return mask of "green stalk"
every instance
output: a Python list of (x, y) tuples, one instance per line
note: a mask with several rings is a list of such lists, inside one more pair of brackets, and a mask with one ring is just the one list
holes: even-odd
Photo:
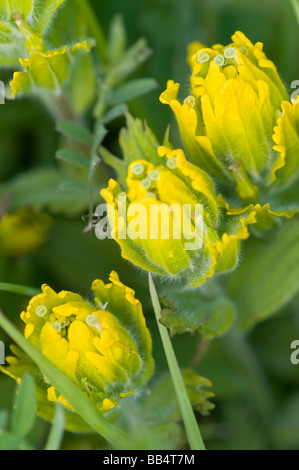
[(299, 0), (290, 0), (291, 2), (291, 4), (294, 10), (298, 23), (299, 23)]
[(123, 431), (107, 421), (94, 405), (74, 383), (51, 362), (36, 348), (26, 340), (24, 336), (8, 321), (4, 315), (0, 311), (0, 326), (37, 365), (43, 372), (55, 387), (66, 399), (77, 413), (96, 431), (105, 439), (117, 449), (123, 450), (136, 448), (134, 441)]
[(50, 430), (48, 438), (45, 446), (45, 450), (59, 450), (60, 448), (64, 433), (65, 427), (65, 412), (61, 404), (56, 404), (55, 409), (54, 421)]
[(0, 291), (23, 295), (32, 297), (37, 295), (41, 293), (41, 290), (39, 289), (18, 285), (0, 282)]
[(74, 0), (78, 7), (78, 10), (85, 19), (92, 37), (96, 40), (96, 48), (100, 56), (105, 63), (107, 59), (107, 44), (105, 35), (96, 15), (89, 3), (88, 0)]
[(182, 376), (173, 348), (167, 329), (160, 323), (161, 315), (161, 310), (157, 294), (151, 274), (149, 272), (149, 285), (152, 302), (163, 345), (169, 368), (175, 390), (181, 411), (189, 443), (191, 450), (205, 450), (205, 446), (196, 420)]

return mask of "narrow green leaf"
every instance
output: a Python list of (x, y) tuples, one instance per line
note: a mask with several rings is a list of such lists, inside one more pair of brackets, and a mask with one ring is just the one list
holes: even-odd
[(141, 38), (124, 54), (121, 61), (107, 73), (106, 82), (113, 87), (120, 83), (129, 75), (141, 65), (151, 55), (152, 51), (148, 48), (145, 40)]
[(60, 448), (64, 433), (65, 427), (65, 412), (62, 406), (56, 403), (55, 410), (54, 421), (51, 428), (47, 441), (45, 448), (45, 450), (59, 450)]
[(201, 435), (192, 407), (176, 357), (166, 328), (160, 323), (161, 317), (161, 310), (158, 298), (151, 274), (149, 272), (149, 285), (152, 302), (156, 317), (164, 349), (173, 383), (181, 411), (191, 450), (204, 450), (205, 448)]
[(107, 133), (107, 129), (100, 123), (99, 123), (96, 128), (95, 133), (93, 139), (92, 150), (92, 154), (94, 154), (98, 152), (100, 144), (101, 144), (105, 137)]
[(78, 180), (65, 180), (61, 182), (58, 189), (61, 191), (71, 191), (78, 192), (85, 191), (87, 190), (87, 186), (85, 183), (77, 181)]
[(65, 148), (67, 149), (59, 149), (56, 154), (56, 158), (65, 162), (72, 165), (78, 166), (82, 168), (87, 168), (89, 167), (89, 163), (87, 159), (81, 154), (75, 150), (69, 149)]
[(101, 122), (102, 124), (106, 124), (123, 115), (125, 115), (128, 109), (126, 104), (122, 103), (118, 105), (117, 105), (111, 109), (101, 118)]
[(0, 412), (0, 432), (1, 434), (1, 430), (5, 429), (8, 423), (9, 418), (9, 414), (8, 410), (4, 409), (1, 409)]
[(291, 2), (291, 4), (294, 10), (298, 23), (299, 25), (299, 0), (290, 0)]
[(112, 19), (109, 30), (108, 39), (108, 54), (109, 62), (113, 64), (117, 62), (120, 58), (124, 52), (126, 47), (126, 30), (124, 25), (123, 16), (117, 13)]
[(41, 291), (42, 290), (33, 288), (20, 285), (11, 284), (7, 283), (0, 283), (0, 291), (8, 292), (32, 297), (41, 293)]
[(134, 441), (125, 433), (120, 429), (116, 427), (105, 419), (102, 415), (77, 386), (71, 381), (37, 349), (25, 339), (23, 335), (10, 323), (2, 313), (0, 313), (0, 326), (37, 365), (43, 372), (55, 387), (66, 399), (78, 414), (94, 429), (117, 449), (134, 449)]
[[(9, 208), (13, 211), (25, 206), (29, 206), (38, 211), (46, 208), (53, 213), (58, 213), (73, 216), (81, 215), (88, 207), (90, 195), (89, 190), (87, 185), (78, 187), (78, 182), (64, 185), (66, 190), (59, 191), (58, 188), (61, 183), (67, 176), (63, 170), (49, 167), (43, 168), (35, 168), (24, 173), (18, 175), (6, 183), (0, 184), (0, 194), (9, 193), (14, 195)], [(100, 200), (98, 194), (98, 188), (94, 195), (94, 201)], [(74, 192), (74, 184), (78, 189)]]
[(13, 411), (12, 412), (11, 429), (14, 434), (19, 436), (23, 438), (26, 437), (32, 428), (36, 417), (36, 405), (35, 384), (34, 380), (29, 373), (25, 373), (19, 386), (18, 384), (15, 395)]
[(71, 121), (59, 121), (57, 124), (57, 130), (69, 138), (78, 142), (80, 142), (87, 145), (91, 145), (93, 141), (93, 138), (91, 134), (86, 128), (75, 122)]
[(158, 84), (155, 79), (149, 78), (140, 78), (142, 79), (133, 80), (115, 89), (111, 97), (109, 104), (113, 106), (120, 103), (129, 101), (137, 98), (150, 92), (158, 87)]

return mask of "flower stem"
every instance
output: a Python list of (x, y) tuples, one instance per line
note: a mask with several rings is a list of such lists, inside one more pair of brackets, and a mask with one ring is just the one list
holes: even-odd
[(163, 345), (169, 368), (173, 383), (176, 393), (185, 426), (186, 432), (191, 450), (205, 450), (205, 446), (193, 411), (185, 385), (173, 348), (167, 329), (160, 323), (161, 315), (161, 310), (157, 294), (151, 274), (149, 272), (149, 285), (152, 302)]

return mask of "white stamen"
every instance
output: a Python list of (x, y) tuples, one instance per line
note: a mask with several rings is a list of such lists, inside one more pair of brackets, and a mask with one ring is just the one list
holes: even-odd
[(175, 169), (177, 167), (176, 158), (174, 157), (172, 157), (168, 159), (166, 164), (169, 169)]
[(148, 192), (146, 195), (146, 197), (151, 197), (149, 198), (157, 199), (156, 195), (152, 192)]
[(100, 324), (96, 315), (91, 314), (86, 317), (85, 321), (88, 326), (95, 327), (100, 334), (103, 330)]
[(184, 104), (188, 104), (192, 109), (195, 105), (195, 97), (191, 95), (190, 95), (186, 97), (184, 101)]
[(40, 317), (43, 317), (47, 312), (47, 308), (45, 306), (41, 305), (36, 308), (36, 315)]
[(144, 171), (144, 166), (140, 163), (138, 163), (132, 166), (132, 172), (136, 175), (141, 175)]
[(102, 310), (106, 310), (107, 306), (108, 306), (108, 302), (107, 302), (102, 306)]
[(52, 324), (52, 325), (58, 333), (61, 331), (61, 324), (59, 322), (55, 322), (53, 323)]
[(149, 180), (156, 181), (158, 178), (159, 174), (159, 170), (151, 170), (148, 175), (148, 177), (151, 179)]
[(233, 47), (229, 47), (224, 50), (224, 55), (227, 59), (231, 59), (235, 57), (236, 56), (236, 52), (234, 48)]
[(90, 314), (92, 315), (88, 315), (85, 320), (86, 324), (92, 327), (94, 327), (98, 325), (99, 323), (98, 319), (96, 315)]
[(146, 178), (142, 180), (142, 184), (145, 189), (149, 189), (151, 185), (151, 180), (148, 178)]
[(225, 59), (222, 55), (218, 55), (213, 59), (215, 63), (219, 66), (221, 66), (225, 65)]
[(206, 52), (200, 52), (197, 57), (197, 59), (200, 63), (204, 63), (209, 61), (210, 59), (210, 55)]
[(239, 47), (239, 49), (243, 55), (247, 56), (248, 54), (248, 48), (246, 47), (241, 47), (243, 46)]

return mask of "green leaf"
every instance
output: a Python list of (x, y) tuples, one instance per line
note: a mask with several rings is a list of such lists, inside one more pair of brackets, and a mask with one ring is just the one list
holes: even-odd
[(23, 438), (27, 436), (31, 429), (34, 423), (36, 415), (35, 411), (36, 407), (35, 382), (29, 373), (25, 373), (22, 378), (21, 383), (17, 388), (14, 401), (14, 405), (12, 413), (11, 429), (14, 434)]
[(238, 325), (243, 331), (251, 328), (257, 323), (269, 317), (290, 301), (299, 290), (299, 220), (295, 218), (286, 222), (271, 235), (270, 240), (249, 239), (244, 247), (243, 260), (237, 270), (226, 278), (226, 286), (228, 294), (236, 302), (238, 309)]
[(98, 152), (99, 151), (99, 147), (104, 139), (107, 133), (107, 129), (99, 122), (96, 127), (96, 128), (93, 139), (92, 148), (92, 154), (94, 154)]
[(85, 192), (87, 189), (87, 184), (76, 180), (64, 180), (60, 182), (59, 186), (59, 190), (61, 191), (80, 192)]
[[(143, 412), (148, 414), (148, 421), (156, 425), (171, 421), (177, 421), (181, 416), (180, 410), (171, 378), (170, 374), (165, 374), (153, 384), (150, 394), (143, 398), (142, 403)], [(211, 410), (215, 408), (215, 405), (208, 400), (215, 395), (206, 389), (212, 385), (209, 380), (188, 369), (182, 371), (183, 378), (193, 409), (198, 411), (203, 415), (208, 415)]]
[(292, 6), (298, 22), (299, 24), (299, 0), (290, 0)]
[(8, 423), (9, 419), (9, 414), (8, 410), (4, 409), (1, 409), (0, 412), (0, 432), (1, 434), (1, 430), (5, 429)]
[(24, 337), (5, 317), (1, 312), (0, 315), (0, 325), (3, 329), (18, 345), (37, 365), (43, 372), (55, 387), (66, 399), (80, 416), (94, 429), (109, 442), (118, 449), (134, 449), (134, 442), (123, 431), (107, 421), (76, 385), (44, 356), (40, 351), (27, 341)]
[[(55, 213), (66, 214), (72, 216), (81, 214), (89, 207), (89, 188), (85, 185), (79, 183), (78, 181), (64, 184), (63, 192), (58, 190), (60, 184), (68, 175), (61, 171), (53, 168), (41, 168), (32, 170), (17, 176), (11, 181), (0, 186), (0, 193), (11, 193), (13, 196), (10, 206), (11, 210), (16, 210), (21, 207), (29, 206), (37, 210), (46, 208)], [(98, 187), (93, 196), (95, 202), (100, 200), (98, 193), (99, 189)], [(78, 191), (69, 191), (76, 188)]]
[(106, 77), (106, 83), (113, 87), (121, 82), (144, 62), (148, 59), (152, 52), (147, 46), (145, 39), (140, 39), (129, 49), (126, 52), (122, 57), (120, 62), (109, 71)]
[(83, 155), (76, 151), (71, 149), (66, 148), (64, 149), (59, 149), (56, 154), (56, 158), (57, 158), (67, 163), (84, 168), (88, 168), (89, 167), (89, 163), (87, 159)]
[(135, 99), (150, 92), (158, 87), (158, 84), (155, 79), (149, 78), (142, 78), (140, 79), (133, 80), (115, 89), (111, 97), (109, 104), (112, 106), (123, 102), (127, 102), (131, 100)]
[(36, 93), (40, 88), (44, 88), (53, 92), (59, 92), (63, 83), (68, 79), (70, 72), (72, 60), (77, 53), (89, 52), (94, 42), (83, 41), (71, 47), (65, 46), (57, 50), (48, 52), (42, 52), (30, 51), (30, 58), (24, 60), (20, 59), (21, 64), (25, 71), (21, 72), (15, 72), (13, 79), (10, 83), (12, 90), (12, 95), (14, 98), (18, 95)]
[(21, 13), (23, 18), (26, 19), (30, 16), (33, 10), (34, 6), (34, 0), (0, 0), (0, 18), (7, 21), (12, 21), (14, 13)]
[(121, 116), (125, 115), (128, 109), (126, 104), (122, 103), (117, 105), (111, 109), (102, 117), (100, 122), (103, 124), (106, 124)]
[(135, 160), (144, 159), (149, 161), (158, 166), (161, 162), (157, 152), (159, 144), (155, 136), (146, 123), (137, 118), (135, 119), (128, 113), (126, 114), (127, 128), (122, 129), (119, 139), (123, 155), (123, 160), (117, 157), (104, 148), (99, 149), (105, 163), (109, 165), (117, 172), (119, 181), (122, 185), (126, 186), (127, 171), (130, 164)]
[(217, 336), (221, 336), (227, 332), (232, 325), (235, 315), (235, 309), (233, 303), (228, 299), (218, 296), (212, 299), (203, 295), (198, 288), (194, 290), (177, 294), (168, 294), (173, 302), (175, 308), (166, 308), (162, 310), (162, 314), (161, 323), (170, 329), (170, 335), (181, 334), (188, 332), (193, 333), (198, 331), (202, 336), (204, 340), (209, 340)]
[(59, 450), (60, 448), (63, 437), (65, 426), (66, 419), (64, 410), (62, 406), (56, 403), (55, 410), (54, 421), (51, 428), (47, 441), (45, 448), (45, 450)]
[(109, 62), (114, 63), (118, 62), (125, 50), (126, 46), (126, 32), (124, 24), (122, 15), (116, 14), (112, 19), (109, 30), (108, 39), (108, 46), (107, 44)]
[(88, 145), (91, 145), (93, 141), (93, 138), (91, 134), (86, 128), (75, 122), (71, 121), (58, 121), (57, 126), (57, 130), (72, 140)]
[(38, 0), (34, 2), (35, 11), (37, 12), (34, 23), (35, 23), (35, 29), (40, 32), (46, 29), (54, 14), (58, 7), (63, 4), (65, 0)]
[(34, 448), (27, 443), (23, 438), (10, 432), (4, 432), (0, 433), (0, 450), (34, 450)]
[(0, 283), (0, 291), (29, 296), (31, 297), (37, 295), (41, 293), (41, 291), (42, 290), (33, 288), (20, 285), (4, 283)]

